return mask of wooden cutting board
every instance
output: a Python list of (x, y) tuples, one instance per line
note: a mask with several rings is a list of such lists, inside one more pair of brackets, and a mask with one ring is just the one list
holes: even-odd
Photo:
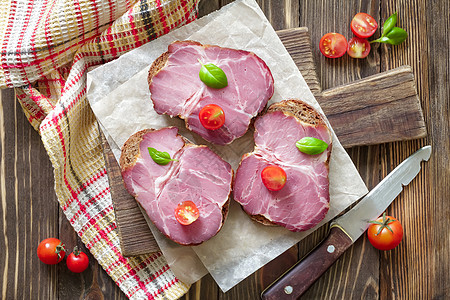
[[(308, 85), (323, 109), (343, 146), (348, 147), (359, 145), (365, 145), (420, 138), (426, 136), (426, 130), (422, 112), (414, 81), (413, 74), (409, 66), (405, 66), (359, 80), (349, 84), (322, 91), (316, 73), (311, 47), (308, 29), (304, 27), (279, 31), (277, 32), (281, 40), (297, 65)], [(159, 251), (157, 244), (134, 198), (130, 196), (124, 187), (118, 164), (105, 138), (102, 137), (103, 146), (110, 186), (122, 252), (123, 256), (131, 256), (145, 254)]]

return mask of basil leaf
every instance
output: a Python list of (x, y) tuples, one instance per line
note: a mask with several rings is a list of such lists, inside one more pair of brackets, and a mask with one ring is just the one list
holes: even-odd
[(389, 42), (388, 43), (392, 45), (396, 45), (400, 44), (406, 40), (407, 36), (407, 32), (403, 29), (398, 27), (395, 27), (390, 30), (390, 31), (386, 36), (389, 40)]
[(328, 148), (328, 144), (322, 140), (312, 137), (305, 137), (296, 142), (296, 146), (299, 150), (300, 151), (306, 154), (313, 155), (319, 154), (323, 152)]
[(383, 37), (385, 36), (393, 29), (397, 22), (397, 12), (396, 12), (393, 14), (384, 22), (382, 30), (382, 34), (381, 37)]
[(159, 151), (154, 148), (150, 147), (148, 147), (148, 150), (150, 155), (154, 162), (160, 165), (166, 165), (171, 161), (178, 161), (178, 160), (170, 158), (170, 154), (167, 152), (163, 152)]
[(378, 42), (381, 43), (385, 43), (393, 45), (397, 45), (402, 43), (406, 40), (407, 36), (407, 32), (403, 29), (398, 27), (394, 27), (387, 35), (376, 40), (371, 41), (370, 43)]
[(211, 63), (207, 63), (209, 64), (202, 64), (202, 66), (199, 73), (199, 76), (202, 82), (203, 82), (208, 86), (217, 89), (223, 88), (227, 86), (228, 84), (226, 75), (222, 69), (215, 65)]

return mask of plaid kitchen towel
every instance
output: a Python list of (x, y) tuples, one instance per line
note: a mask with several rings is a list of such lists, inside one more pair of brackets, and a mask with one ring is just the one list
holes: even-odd
[(161, 253), (145, 256), (126, 258), (121, 255), (110, 191), (99, 136), (97, 123), (86, 98), (86, 75), (88, 68), (113, 60), (122, 54), (195, 19), (197, 15), (198, 0), (44, 0), (38, 1), (20, 0), (0, 1), (0, 30), (1, 48), (0, 87), (15, 87), (18, 99), (30, 123), (39, 132), (54, 168), (56, 194), (64, 212), (83, 242), (106, 271), (130, 299), (177, 299), (187, 292), (188, 287), (174, 276)]

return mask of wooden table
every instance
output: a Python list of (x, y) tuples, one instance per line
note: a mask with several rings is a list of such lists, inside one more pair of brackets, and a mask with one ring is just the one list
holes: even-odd
[[(373, 187), (400, 162), (420, 147), (431, 143), (434, 154), (418, 176), (388, 208), (388, 213), (401, 219), (405, 232), (404, 240), (395, 250), (381, 253), (370, 245), (366, 237), (360, 238), (307, 292), (302, 299), (450, 299), (450, 144), (449, 140), (450, 46), (448, 35), (450, 28), (450, 8), (447, 0), (435, 1), (342, 1), (259, 0), (259, 4), (276, 30), (302, 26), (309, 27), (318, 74), (323, 90), (406, 64), (412, 66), (429, 136), (424, 139), (353, 148), (347, 150), (369, 188)], [(38, 241), (51, 236), (63, 237), (69, 249), (77, 244), (85, 249), (57, 204), (51, 165), (37, 133), (29, 124), (14, 97), (14, 90), (1, 90), (0, 122), (1, 154), (0, 172), (1, 218), (0, 259), (1, 299), (40, 299), (125, 299), (124, 295), (90, 255), (91, 267), (80, 275), (70, 274), (64, 265), (48, 266), (40, 263), (35, 253)], [(358, 60), (347, 57), (334, 60), (325, 59), (318, 50), (318, 41), (324, 33), (334, 31), (351, 38), (349, 23), (354, 14), (361, 11), (370, 13), (381, 24), (393, 11), (398, 11), (400, 27), (405, 28), (409, 35), (407, 42), (399, 46), (376, 45), (367, 59)], [(270, 264), (245, 280), (227, 293), (222, 293), (209, 275), (193, 285), (184, 299), (257, 299), (262, 289), (286, 268), (309, 251), (325, 236), (327, 228), (323, 226), (296, 247), (289, 250), (274, 264)], [(200, 4), (200, 16), (227, 4), (227, 0), (203, 0)]]

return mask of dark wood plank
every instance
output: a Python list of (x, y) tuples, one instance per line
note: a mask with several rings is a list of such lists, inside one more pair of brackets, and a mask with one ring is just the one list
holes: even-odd
[(286, 29), (277, 31), (278, 35), (297, 66), (313, 94), (318, 95), (321, 91), (320, 83), (317, 76), (316, 69), (311, 49), (310, 37), (308, 28), (304, 27)]
[(108, 171), (108, 176), (113, 204), (115, 212), (119, 235), (122, 255), (127, 256), (132, 256), (149, 253), (158, 252), (159, 248), (153, 235), (150, 230), (146, 221), (135, 199), (127, 191), (123, 183), (119, 165), (112, 152), (105, 136), (101, 133), (101, 138), (106, 166)]
[[(425, 118), (428, 122), (428, 130), (432, 133), (426, 143), (431, 143), (434, 153), (427, 169), (416, 184), (420, 193), (416, 197), (420, 205), (409, 210), (408, 220), (408, 227), (415, 237), (421, 237), (419, 242), (425, 242), (428, 246), (428, 252), (427, 261), (421, 264), (422, 269), (414, 269), (415, 276), (423, 272), (427, 274), (430, 290), (423, 288), (421, 292), (435, 299), (450, 299), (450, 274), (448, 266), (450, 262), (450, 222), (450, 207), (449, 203), (450, 195), (450, 164), (449, 160), (450, 152), (450, 103), (449, 99), (450, 91), (449, 79), (450, 75), (450, 53), (441, 49), (450, 49), (448, 34), (450, 30), (449, 17), (444, 17), (447, 21), (443, 23), (439, 16), (450, 16), (450, 5), (448, 1), (424, 1), (412, 13), (420, 19), (420, 24), (411, 23), (410, 27), (414, 26), (411, 30), (420, 30), (417, 38), (420, 43), (416, 48), (418, 53), (412, 57), (426, 55), (427, 59), (420, 64), (415, 72), (420, 80), (420, 95), (424, 98)], [(428, 220), (425, 226), (419, 226), (414, 221), (414, 209), (419, 209), (422, 218)], [(423, 7), (426, 12), (426, 16), (419, 11)], [(421, 234), (426, 230), (426, 236)], [(422, 26), (422, 28), (415, 28), (415, 26)], [(411, 245), (417, 241), (410, 241)], [(423, 256), (417, 259), (423, 260)], [(415, 287), (413, 292), (419, 288)]]
[(57, 283), (59, 279), (60, 270), (59, 266), (49, 266), (40, 262), (36, 254), (37, 246), (42, 239), (50, 237), (58, 237), (58, 205), (53, 187), (53, 174), (50, 162), (38, 135), (26, 119), (20, 106), (14, 97), (14, 89), (1, 90), (0, 109), (0, 192), (1, 204), (0, 211), (0, 230), (1, 234), (0, 245), (1, 299), (52, 299), (57, 295)]
[(419, 98), (417, 94), (413, 75), (409, 66), (403, 66), (398, 68), (364, 78), (354, 82), (324, 91), (317, 95), (317, 99), (328, 118), (341, 143), (347, 147), (358, 145), (378, 144), (395, 141), (421, 138), (426, 136), (426, 129)]
[(198, 10), (199, 18), (200, 18), (220, 8), (220, 0), (210, 0), (206, 1), (200, 1), (199, 3)]

